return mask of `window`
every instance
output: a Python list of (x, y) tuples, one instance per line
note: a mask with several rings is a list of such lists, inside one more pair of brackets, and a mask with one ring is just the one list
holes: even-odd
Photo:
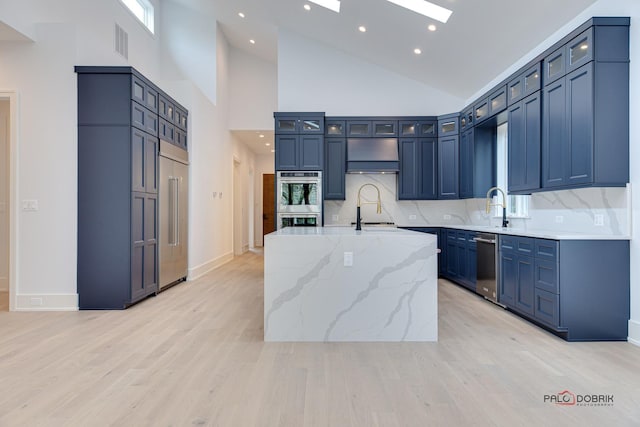
[(153, 34), (154, 32), (154, 8), (149, 0), (120, 0), (147, 29)]
[[(508, 124), (505, 123), (497, 127), (497, 147), (496, 159), (497, 163), (496, 167), (497, 173), (497, 186), (506, 192), (508, 187)], [(530, 196), (524, 195), (508, 195), (506, 199), (507, 216), (513, 218), (529, 218), (529, 202)], [(502, 209), (499, 205), (494, 208), (494, 216), (498, 217), (502, 217)], [(493, 203), (500, 203), (497, 194), (494, 198)]]

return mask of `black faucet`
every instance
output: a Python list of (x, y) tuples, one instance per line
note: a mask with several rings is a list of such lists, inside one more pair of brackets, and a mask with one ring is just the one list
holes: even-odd
[[(361, 230), (361, 204), (377, 204), (377, 213), (380, 214), (382, 213), (381, 206), (381, 202), (380, 191), (378, 187), (370, 183), (366, 183), (361, 186), (358, 191), (357, 198), (357, 202), (356, 225), (356, 231)], [(377, 202), (361, 202), (360, 194), (363, 187), (372, 185), (377, 191)]]

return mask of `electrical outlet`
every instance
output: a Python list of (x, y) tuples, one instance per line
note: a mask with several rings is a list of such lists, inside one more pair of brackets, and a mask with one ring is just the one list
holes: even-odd
[(38, 204), (38, 200), (22, 200), (22, 210), (25, 211), (38, 211), (39, 207)]
[(564, 216), (560, 215), (557, 215), (555, 218), (555, 222), (558, 223), (563, 223), (564, 221)]
[(213, 192), (212, 194), (214, 199), (217, 197), (218, 193), (217, 192)]
[(339, 215), (335, 214), (333, 215), (332, 216), (332, 220), (334, 221), (338, 221), (339, 219)]
[(443, 218), (445, 219), (443, 220), (449, 220), (451, 219), (451, 215), (449, 214), (444, 214)]
[(416, 218), (416, 215), (409, 215), (409, 220), (416, 220), (417, 216)]
[(222, 199), (223, 198), (223, 194), (221, 191), (219, 194), (219, 198)]
[(32, 297), (30, 300), (30, 301), (31, 306), (42, 306), (43, 304), (43, 298), (39, 297)]
[(345, 267), (349, 267), (353, 266), (353, 252), (344, 252), (344, 265)]
[(604, 215), (600, 214), (596, 214), (594, 217), (594, 226), (604, 226)]

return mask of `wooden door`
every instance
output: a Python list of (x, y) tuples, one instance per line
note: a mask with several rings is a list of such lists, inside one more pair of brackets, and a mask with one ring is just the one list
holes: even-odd
[(275, 174), (263, 174), (263, 236), (276, 230), (275, 213)]

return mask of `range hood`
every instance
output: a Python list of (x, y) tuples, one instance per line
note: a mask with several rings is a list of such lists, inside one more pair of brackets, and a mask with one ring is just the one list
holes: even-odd
[(394, 173), (399, 171), (398, 141), (397, 138), (347, 138), (347, 173)]

